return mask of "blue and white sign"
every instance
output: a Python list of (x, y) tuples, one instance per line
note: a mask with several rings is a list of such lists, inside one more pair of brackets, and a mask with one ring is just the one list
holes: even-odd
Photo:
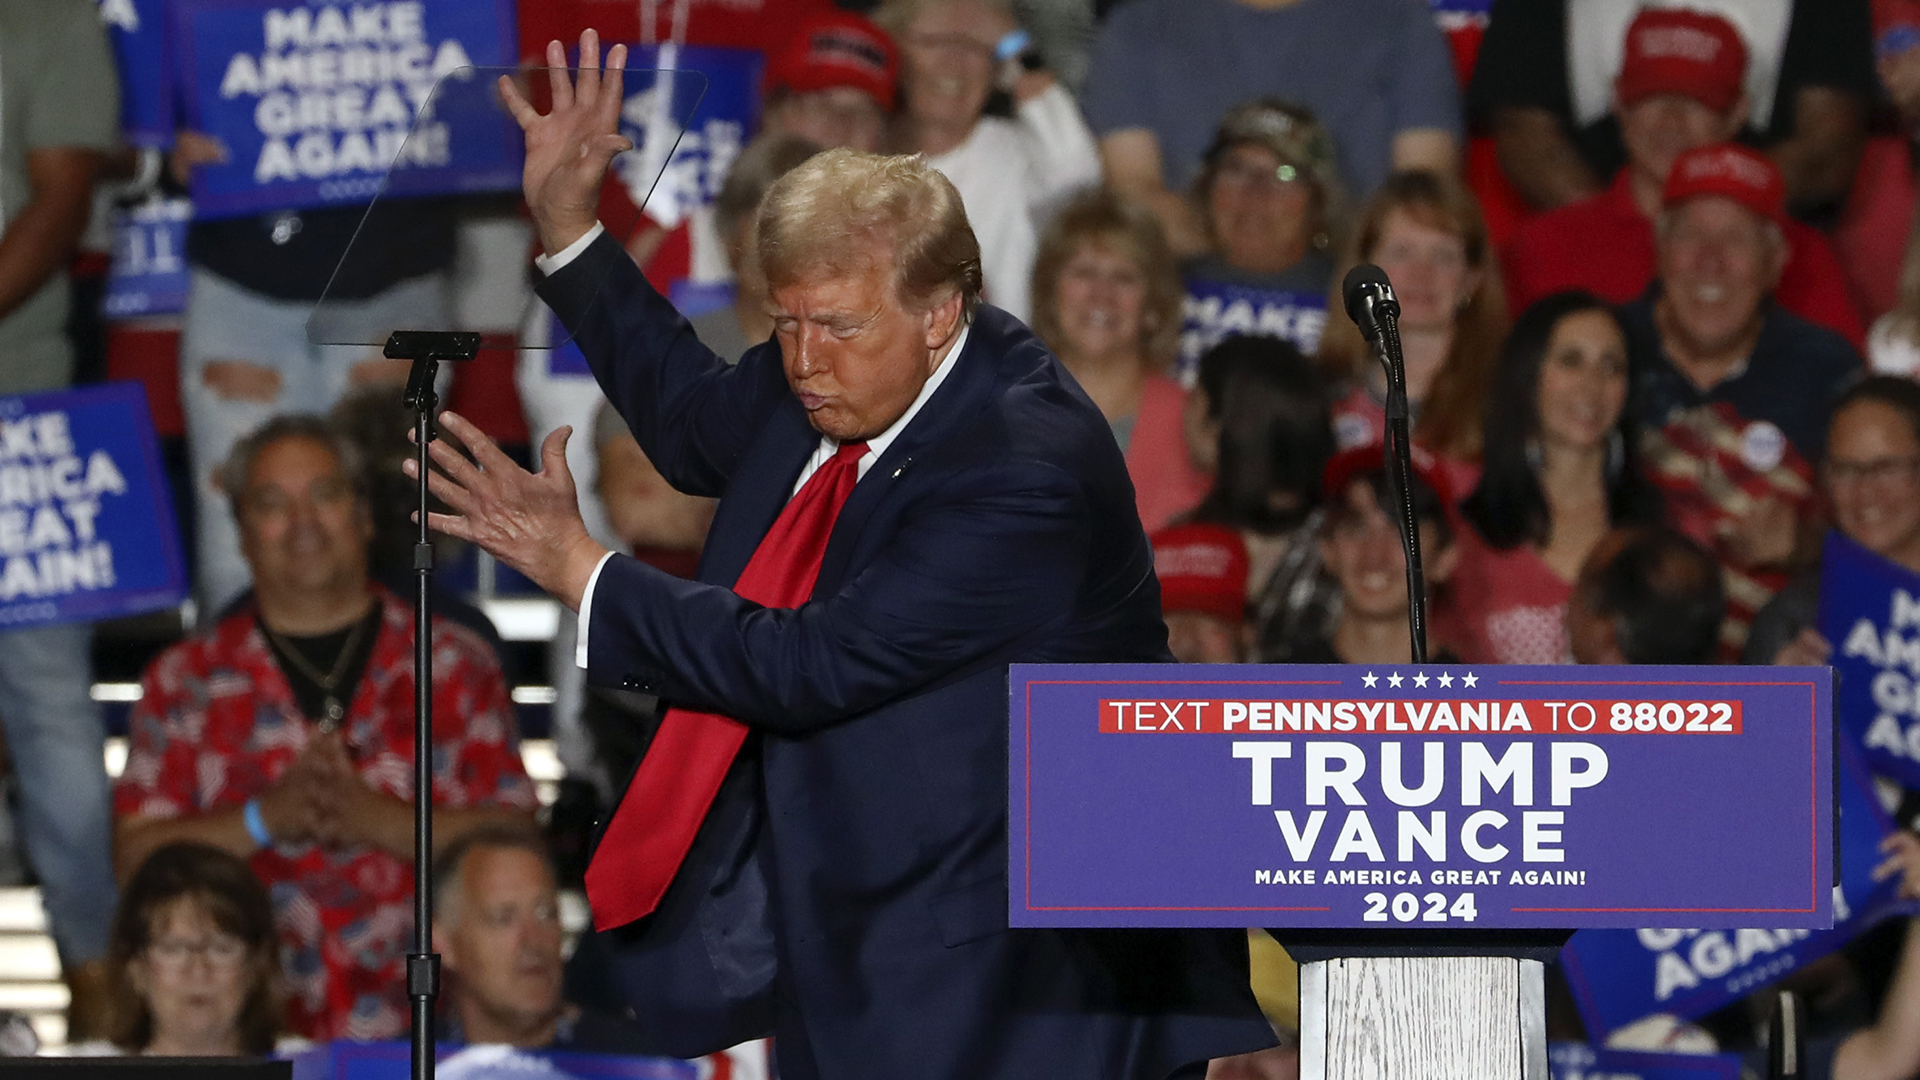
[(1836, 695), (1841, 733), (1858, 748), (1868, 766), (1911, 787), (1920, 787), (1920, 655), (1920, 575), (1886, 559), (1835, 531), (1827, 537), (1822, 560), (1819, 627), (1833, 648), (1830, 662), (1840, 677)]
[[(670, 45), (658, 47), (631, 46), (629, 69), (654, 69), (658, 71), (633, 71), (626, 79), (621, 129), (638, 151), (618, 157), (613, 165), (634, 204), (641, 205), (654, 221), (671, 229), (715, 200), (736, 157), (758, 125), (763, 57), (758, 51), (723, 47)], [(705, 80), (685, 78), (684, 72), (699, 72)], [(674, 99), (698, 94), (698, 103)]]
[(128, 143), (138, 146), (161, 147), (171, 144), (176, 125), (171, 47), (168, 35), (167, 0), (97, 0), (99, 13), (113, 46), (120, 85), (122, 132)]
[(102, 306), (108, 319), (125, 319), (184, 312), (191, 277), (185, 256), (187, 230), (194, 211), (189, 198), (156, 196), (138, 205), (115, 211), (112, 255)]
[(71, 390), (0, 398), (0, 628), (12, 629), (56, 623), (96, 620), (172, 606), (185, 598), (186, 584), (178, 534), (144, 392), (138, 383), (114, 383)]
[[(1834, 926), (1831, 674), (1826, 668), (1589, 667), (1441, 665), (1014, 665), (1010, 672), (1009, 920), (1012, 927), (1624, 928), (1626, 940), (1650, 921), (1728, 929), (1760, 923), (1808, 932)], [(1748, 931), (1719, 936), (1742, 949)]]
[(1730, 1054), (1684, 1054), (1610, 1050), (1579, 1043), (1554, 1043), (1549, 1045), (1549, 1067), (1552, 1080), (1742, 1080), (1741, 1057)]
[(1697, 1018), (1777, 981), (1838, 948), (1886, 918), (1913, 910), (1898, 898), (1898, 879), (1874, 883), (1871, 870), (1882, 860), (1878, 844), (1896, 827), (1875, 797), (1868, 773), (1844, 743), (1839, 750), (1838, 800), (1840, 885), (1833, 891), (1834, 927), (1829, 930), (1758, 928), (1730, 930), (1679, 929), (1583, 930), (1575, 934), (1561, 954), (1562, 964), (1589, 1033), (1609, 1033), (1656, 1012)]
[(366, 201), (376, 193), (390, 166), (395, 170), (386, 195), (429, 195), (517, 188), (520, 181), (522, 143), (519, 130), (496, 103), (491, 85), (449, 86), (435, 96), (435, 83), (468, 67), (510, 67), (515, 57), (516, 33), (512, 0), (380, 0), (347, 4), (275, 0), (172, 0), (173, 37), (190, 126), (221, 140), (228, 160), (196, 170), (193, 192), (198, 214), (207, 218)]
[(1328, 317), (1326, 295), (1255, 287), (1194, 278), (1187, 281), (1180, 349), (1174, 375), (1184, 385), (1191, 386), (1197, 375), (1200, 357), (1217, 343), (1231, 336), (1265, 336), (1285, 339), (1310, 356), (1316, 351)]

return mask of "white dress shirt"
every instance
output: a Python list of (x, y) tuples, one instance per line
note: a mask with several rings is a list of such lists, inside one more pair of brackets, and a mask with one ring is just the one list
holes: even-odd
[[(882, 432), (867, 440), (867, 449), (856, 464), (856, 483), (865, 477), (873, 464), (910, 423), (947, 377), (966, 344), (971, 327), (963, 325), (948, 351), (902, 416)], [(582, 669), (588, 667), (588, 648), (592, 600), (602, 569), (615, 552), (608, 552), (597, 563), (584, 590), (579, 610), (575, 664)], [(569, 263), (605, 230), (597, 222), (593, 229), (556, 256), (537, 256), (536, 265), (543, 274), (551, 275)], [(804, 465), (789, 495), (796, 494), (820, 467), (834, 456), (840, 446), (836, 440), (824, 435)]]

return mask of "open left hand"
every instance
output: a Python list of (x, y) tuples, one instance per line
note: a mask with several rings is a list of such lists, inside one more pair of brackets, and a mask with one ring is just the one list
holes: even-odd
[[(593, 570), (608, 551), (589, 536), (579, 511), (575, 485), (564, 452), (572, 428), (563, 427), (550, 434), (541, 447), (541, 472), (529, 473), (500, 450), (493, 440), (456, 413), (440, 413), (440, 430), (471, 454), (471, 460), (442, 438), (429, 445), (431, 459), (443, 471), (429, 475), (430, 491), (457, 513), (428, 515), (431, 528), (480, 546), (576, 611)], [(408, 476), (418, 478), (417, 462), (410, 457), (404, 465)]]

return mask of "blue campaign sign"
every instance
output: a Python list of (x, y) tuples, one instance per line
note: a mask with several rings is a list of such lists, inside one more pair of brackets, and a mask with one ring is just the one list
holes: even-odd
[(1486, 928), (1640, 927), (1649, 923), (1825, 929), (1833, 925), (1831, 674), (1826, 668), (1392, 666), (1016, 665), (1011, 669), (1010, 925), (1026, 927), (1200, 926)]
[(108, 31), (115, 55), (121, 93), (121, 116), (123, 135), (132, 145), (157, 147), (170, 145), (175, 129), (171, 50), (168, 35), (167, 0), (96, 0), (100, 16)]
[(191, 199), (156, 195), (143, 203), (114, 211), (112, 256), (102, 303), (103, 313), (111, 320), (184, 312), (191, 277), (184, 253), (187, 229), (194, 212)]
[(1742, 1080), (1741, 1057), (1730, 1054), (1681, 1054), (1610, 1050), (1579, 1043), (1551, 1043), (1548, 1049), (1551, 1080)]
[(70, 390), (0, 398), (0, 628), (13, 629), (55, 623), (96, 620), (175, 605), (185, 597), (185, 576), (177, 530), (144, 392), (138, 383), (115, 383)]
[(1182, 335), (1174, 375), (1185, 385), (1190, 385), (1197, 374), (1199, 358), (1216, 343), (1230, 336), (1257, 335), (1287, 339), (1310, 357), (1316, 350), (1327, 320), (1327, 298), (1323, 294), (1262, 288), (1190, 277), (1186, 284)]
[[(630, 69), (662, 69), (662, 77), (650, 80), (643, 74), (628, 77), (620, 129), (639, 151), (616, 159), (614, 166), (636, 204), (643, 202), (652, 220), (671, 228), (715, 200), (735, 158), (758, 124), (763, 59), (759, 51), (715, 46), (631, 46)], [(702, 93), (689, 117), (687, 103), (667, 100), (672, 94)], [(697, 81), (673, 78), (672, 71), (697, 71), (706, 79), (703, 93)], [(686, 117), (684, 128), (674, 118)]]
[(1914, 910), (1899, 899), (1897, 878), (1874, 883), (1870, 873), (1881, 860), (1878, 843), (1896, 827), (1874, 795), (1870, 777), (1850, 747), (1839, 747), (1838, 807), (1841, 880), (1834, 897), (1835, 926), (1827, 931), (1771, 925), (1733, 930), (1698, 929), (1583, 930), (1573, 936), (1560, 958), (1588, 1031), (1596, 1034), (1614, 1031), (1656, 1012), (1694, 1018), (1704, 1015), (1779, 980), (1838, 948), (1884, 919)]
[[(229, 160), (195, 170), (193, 194), (198, 215), (208, 218), (367, 201), (374, 194), (401, 196), (512, 189), (519, 186), (522, 146), (517, 129), (496, 106), (487, 87), (433, 97), (437, 81), (468, 67), (510, 67), (515, 54), (516, 33), (512, 0), (380, 0), (347, 4), (278, 0), (172, 0), (172, 37), (190, 125), (221, 140)], [(391, 165), (395, 172), (384, 192), (379, 185)]]
[[(443, 1080), (700, 1080), (704, 1074), (701, 1064), (676, 1059), (520, 1049), (501, 1044), (463, 1048), (441, 1047), (435, 1072)], [(293, 1080), (406, 1080), (410, 1075), (410, 1045), (404, 1042), (378, 1042), (362, 1043), (341, 1041), (320, 1045), (293, 1058)]]
[(1827, 537), (1822, 559), (1819, 628), (1832, 646), (1831, 662), (1839, 676), (1838, 699), (1840, 732), (1859, 747), (1868, 766), (1911, 787), (1920, 786), (1920, 695), (1916, 695), (1915, 682), (1920, 676), (1920, 575), (1872, 552), (1835, 531)]

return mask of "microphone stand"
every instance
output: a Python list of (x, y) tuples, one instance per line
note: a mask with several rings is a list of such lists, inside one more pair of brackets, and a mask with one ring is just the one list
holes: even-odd
[(1387, 385), (1385, 454), (1390, 482), (1400, 509), (1400, 529), (1404, 547), (1409, 605), (1409, 624), (1412, 664), (1427, 663), (1427, 612), (1419, 534), (1412, 485), (1410, 418), (1403, 354), (1397, 327), (1398, 304), (1390, 297), (1369, 302), (1377, 333), (1366, 335), (1384, 371)]
[(432, 951), (432, 707), (431, 588), (434, 562), (428, 524), (428, 446), (434, 435), (434, 420), (438, 404), (435, 383), (439, 361), (473, 360), (481, 340), (478, 333), (443, 331), (395, 331), (382, 349), (386, 358), (412, 361), (404, 402), (414, 413), (418, 472), (417, 533), (413, 559), (416, 576), (415, 643), (415, 768), (414, 817), (415, 909), (413, 950), (407, 957), (407, 991), (412, 1003), (411, 1080), (432, 1080), (435, 1065), (434, 1008), (440, 986), (440, 957)]

